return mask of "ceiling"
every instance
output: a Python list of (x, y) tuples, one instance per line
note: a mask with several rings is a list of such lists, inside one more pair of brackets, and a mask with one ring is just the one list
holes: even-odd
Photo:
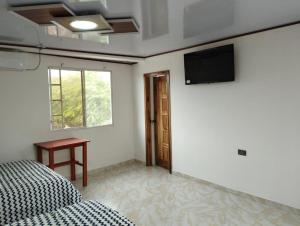
[[(8, 42), (19, 43), (29, 45), (42, 45), (48, 47), (108, 53), (144, 56), (155, 54), (226, 37), (292, 22), (296, 21), (300, 21), (300, 0), (294, 0), (178, 0), (107, 0), (107, 8), (103, 5), (101, 0), (0, 0), (0, 42)], [(111, 18), (130, 17), (134, 17), (141, 30), (139, 34), (115, 34), (110, 36), (110, 44), (101, 44), (96, 42), (67, 38), (55, 37), (46, 35), (45, 29), (16, 15), (8, 10), (8, 6), (17, 5), (47, 3), (60, 3), (58, 2), (66, 3), (77, 15), (88, 13), (100, 13), (105, 17)]]

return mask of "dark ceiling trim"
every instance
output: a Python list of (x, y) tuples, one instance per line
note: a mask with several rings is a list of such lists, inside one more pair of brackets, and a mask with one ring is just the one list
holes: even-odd
[(279, 25), (271, 27), (260, 29), (253, 31), (239, 34), (217, 39), (211, 41), (205, 42), (198, 44), (181, 48), (176, 49), (159, 53), (151, 55), (149, 55), (145, 58), (149, 58), (157, 56), (163, 55), (180, 51), (187, 50), (192, 48), (199, 47), (206, 45), (215, 43), (228, 40), (246, 36), (254, 34), (261, 33), (267, 31), (273, 30), (285, 27), (287, 27), (295, 25), (300, 24), (300, 20), (299, 20), (297, 21), (296, 21)]
[[(144, 59), (147, 57), (133, 55), (117, 54), (101, 52), (92, 51), (88, 51), (71, 49), (58, 48), (50, 47), (43, 47), (41, 48), (47, 50), (61, 51), (65, 51), (77, 53), (92, 54), (97, 54), (110, 56), (121, 57), (136, 58), (140, 59)], [(9, 45), (15, 47), (33, 48), (37, 48), (39, 49), (42, 47), (38, 46), (34, 45), (22, 44), (6, 42), (0, 42), (0, 45)]]
[[(114, 60), (110, 60), (96, 59), (80, 57), (72, 56), (67, 56), (54, 54), (42, 53), (40, 54), (42, 55), (49, 56), (53, 56), (57, 57), (66, 58), (76, 59), (92, 61), (101, 62), (111, 63), (116, 64), (133, 65), (137, 63), (137, 62), (120, 61)], [(39, 53), (35, 53), (33, 54), (37, 54)]]
[(141, 59), (145, 59), (145, 57), (141, 56), (132, 55), (120, 54), (107, 53), (103, 52), (87, 51), (82, 50), (68, 49), (58, 48), (48, 47), (44, 47), (46, 48), (42, 48), (44, 49), (60, 51), (66, 51), (78, 53), (91, 54), (97, 54), (110, 56), (121, 57), (136, 58)]
[[(90, 61), (103, 62), (116, 64), (133, 65), (137, 63), (138, 62), (122, 61), (114, 60), (96, 59), (85, 57), (70, 56), (66, 55), (62, 55), (47, 53), (41, 53), (28, 51), (24, 50), (20, 51), (15, 50), (16, 52), (32, 54), (47, 56), (53, 56), (57, 57), (66, 58), (77, 59)], [(9, 48), (7, 48), (7, 51), (12, 50)], [(1, 48), (0, 50), (1, 52)]]
[[(87, 51), (71, 49), (56, 48), (48, 47), (43, 47), (42, 49), (60, 51), (65, 51), (77, 53), (92, 54), (98, 54), (110, 56), (121, 57), (126, 57), (130, 58), (131, 57), (139, 59), (145, 59), (153, 57), (167, 54), (199, 47), (206, 45), (215, 43), (228, 40), (233, 39), (250, 35), (260, 33), (267, 31), (274, 30), (295, 25), (300, 24), (300, 20), (292, 22), (283, 24), (271, 27), (260, 29), (253, 31), (239, 34), (217, 39), (210, 41), (197, 44), (190, 46), (185, 47), (172, 50), (159, 53), (146, 56), (129, 55), (108, 53), (103, 52)], [(136, 63), (133, 62), (115, 61), (95, 59), (90, 58), (78, 57), (60, 55), (52, 54), (47, 54), (41, 53), (44, 55), (60, 56), (69, 58), (73, 58), (87, 60), (105, 62), (118, 63), (129, 64), (131, 65)], [(5, 42), (0, 42), (0, 45), (7, 45), (17, 47), (21, 47), (36, 48), (40, 49), (42, 48), (38, 46), (30, 45)]]

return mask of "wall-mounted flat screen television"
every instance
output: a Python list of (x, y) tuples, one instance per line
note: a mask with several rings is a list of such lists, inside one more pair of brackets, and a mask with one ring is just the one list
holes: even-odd
[(185, 71), (185, 81), (186, 85), (198, 84), (205, 83), (228, 82), (235, 80), (234, 59), (234, 44), (223, 46), (211, 49), (190, 53), (184, 55)]

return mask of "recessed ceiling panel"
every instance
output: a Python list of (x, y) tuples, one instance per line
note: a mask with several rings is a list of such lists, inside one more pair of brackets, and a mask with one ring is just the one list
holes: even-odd
[(74, 14), (68, 7), (63, 4), (48, 4), (46, 5), (35, 5), (27, 6), (15, 7), (11, 7), (10, 10), (21, 16), (26, 18), (29, 20), (38, 24), (43, 24), (43, 25), (47, 24), (51, 24), (51, 20), (55, 17), (70, 16), (74, 15)]
[[(111, 26), (113, 30), (112, 34), (113, 33), (129, 33), (138, 32), (139, 30), (139, 28), (137, 24), (134, 19), (130, 18), (126, 18), (122, 19), (107, 19), (107, 21)], [(110, 31), (109, 33), (111, 33)]]
[(214, 31), (221, 30), (230, 26), (234, 24), (234, 0), (205, 0), (189, 5), (184, 8), (184, 38), (187, 38), (203, 34)]

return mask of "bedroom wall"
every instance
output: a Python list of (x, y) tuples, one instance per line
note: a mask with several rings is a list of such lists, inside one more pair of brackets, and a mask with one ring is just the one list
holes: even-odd
[[(137, 126), (136, 131), (136, 158), (145, 162), (144, 102), (144, 93), (143, 74), (163, 70), (170, 70), (171, 80), (172, 141), (173, 153), (173, 170), (179, 172), (233, 189), (294, 207), (300, 208), (300, 179), (298, 175), (300, 171), (300, 141), (299, 137), (300, 131), (300, 65), (299, 61), (300, 57), (300, 25), (296, 25), (200, 47), (150, 58), (134, 67), (135, 81), (135, 102)], [(185, 53), (222, 45), (234, 42), (236, 59), (236, 81), (231, 83), (209, 84), (186, 86), (184, 82), (184, 62), (183, 57)], [(247, 157), (241, 157), (237, 155), (238, 148), (245, 149), (249, 152)]]
[[(74, 137), (89, 139), (92, 141), (88, 145), (88, 166), (89, 170), (103, 167), (129, 160), (134, 159), (134, 137), (132, 133), (133, 115), (132, 66), (126, 65), (88, 61), (65, 58), (43, 56), (40, 68), (36, 71), (22, 72), (4, 71), (0, 71), (0, 163), (24, 159), (35, 159), (35, 154), (33, 143), (55, 139)], [(113, 125), (101, 127), (82, 129), (75, 129), (56, 131), (50, 131), (50, 114), (47, 70), (49, 66), (59, 66), (63, 63), (63, 67), (97, 69), (103, 69), (112, 71), (112, 81)], [(68, 156), (68, 151), (56, 153), (56, 161), (65, 160)], [(69, 168), (63, 168), (57, 170), (65, 175), (69, 175)], [(82, 155), (77, 149), (77, 156)]]

